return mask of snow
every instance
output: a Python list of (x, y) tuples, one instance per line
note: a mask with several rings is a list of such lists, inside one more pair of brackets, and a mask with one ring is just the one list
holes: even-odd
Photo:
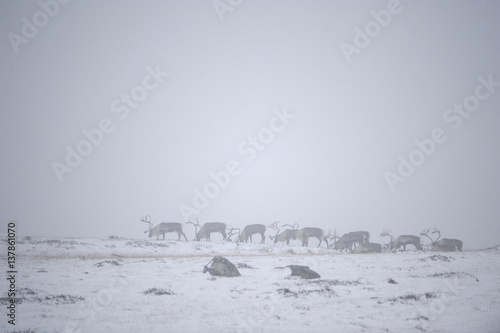
[[(34, 237), (30, 240), (17, 240), (17, 295), (22, 303), (17, 305), (16, 326), (9, 325), (5, 316), (0, 323), (0, 331), (72, 332), (391, 332), (500, 332), (500, 250), (490, 250), (449, 253), (419, 252), (414, 251), (374, 254), (349, 254), (323, 248), (304, 248), (295, 243), (288, 246), (284, 244), (238, 244), (220, 241), (204, 242), (132, 239), (61, 238), (55, 239)], [(222, 255), (238, 266), (242, 277), (224, 278), (202, 273), (204, 266), (216, 255)], [(277, 269), (291, 264), (308, 266), (321, 275), (321, 279), (305, 280), (291, 276), (290, 268)], [(7, 285), (2, 281), (2, 306), (4, 310)]]

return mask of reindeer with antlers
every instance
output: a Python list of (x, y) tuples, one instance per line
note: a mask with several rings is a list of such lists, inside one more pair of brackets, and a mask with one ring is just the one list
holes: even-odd
[(290, 240), (293, 239), (295, 240), (296, 238), (295, 234), (298, 227), (298, 224), (290, 225), (285, 223), (282, 227), (288, 226), (293, 228), (291, 229), (287, 229), (280, 233), (280, 228), (276, 225), (278, 225), (278, 221), (277, 221), (272, 224), (268, 226), (268, 227), (277, 231), (276, 235), (274, 236), (269, 236), (270, 240), (274, 240), (275, 245), (278, 241), (282, 242), (285, 242), (286, 240), (286, 244), (289, 245)]
[(151, 217), (148, 213), (148, 215), (140, 220), (145, 223), (148, 223), (149, 227), (149, 230), (143, 233), (149, 233), (149, 238), (156, 236), (158, 240), (160, 235), (163, 235), (163, 241), (165, 238), (165, 234), (171, 232), (177, 232), (178, 236), (178, 240), (180, 240), (181, 236), (185, 236), (184, 237), (187, 242), (187, 239), (183, 231), (181, 223), (173, 222), (163, 222), (154, 227), (151, 221)]
[[(197, 216), (196, 219), (196, 223), (194, 223), (190, 221), (186, 222), (186, 224), (192, 224), (195, 226), (196, 232), (195, 240), (198, 241), (205, 237), (206, 241), (210, 241), (210, 234), (216, 232), (221, 233), (225, 241), (227, 237), (225, 232), (226, 228), (227, 227), (225, 223), (219, 222), (207, 222), (202, 226), (200, 226)], [(198, 231), (198, 227), (200, 227), (199, 233)]]
[[(461, 240), (455, 239), (450, 239), (444, 238), (440, 240), (441, 234), (440, 230), (436, 227), (423, 230), (420, 235), (430, 239), (430, 244), (426, 245), (427, 248), (430, 248), (431, 251), (448, 252), (462, 251), (463, 243)], [(437, 238), (433, 240), (429, 233), (430, 231), (432, 236), (432, 234), (437, 234)]]
[(417, 250), (423, 250), (421, 246), (421, 240), (419, 236), (409, 235), (402, 235), (398, 236), (395, 240), (394, 238), (391, 234), (391, 230), (386, 230), (384, 229), (382, 233), (381, 232), (380, 237), (390, 237), (391, 241), (385, 246), (389, 247), (389, 250), (394, 251), (394, 252), (402, 246), (403, 246), (403, 251), (406, 251), (406, 245), (414, 245)]

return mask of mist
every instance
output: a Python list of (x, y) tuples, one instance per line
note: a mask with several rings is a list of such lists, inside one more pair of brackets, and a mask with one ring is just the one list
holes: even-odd
[[(0, 6), (1, 55), (0, 106), (0, 221), (16, 220), (19, 236), (80, 237), (105, 237), (111, 235), (146, 239), (140, 218), (149, 213), (154, 224), (166, 221), (221, 221), (241, 228), (250, 223), (270, 224), (275, 221), (337, 230), (340, 234), (355, 230), (368, 230), (376, 241), (384, 227), (394, 234), (418, 234), (426, 228), (437, 226), (445, 237), (462, 239), (467, 250), (498, 245), (500, 237), (500, 131), (500, 74), (499, 3), (487, 1), (420, 2), (402, 1), (368, 1), (361, 3), (334, 1), (200, 1), (187, 3), (174, 1), (71, 1), (46, 1), (1, 1)], [(185, 232), (191, 240), (195, 229), (185, 224)]]

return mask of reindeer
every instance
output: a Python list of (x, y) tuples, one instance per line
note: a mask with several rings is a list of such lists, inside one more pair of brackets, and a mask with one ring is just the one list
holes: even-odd
[(288, 246), (291, 239), (296, 239), (295, 232), (296, 234), (296, 227), (298, 227), (298, 224), (294, 224), (293, 226), (288, 224), (283, 225), (283, 227), (285, 226), (289, 226), (293, 228), (294, 229), (287, 229), (280, 233), (280, 230), (278, 226), (277, 227), (278, 222), (277, 221), (272, 224), (268, 226), (268, 227), (273, 229), (277, 231), (276, 235), (274, 236), (269, 236), (270, 240), (274, 240), (275, 245), (278, 241), (283, 242), (287, 241), (285, 242)]
[(250, 224), (252, 225), (247, 225), (240, 234), (237, 240), (237, 242), (247, 242), (248, 238), (250, 238), (250, 242), (252, 242), (252, 235), (256, 234), (260, 234), (261, 236), (261, 243), (265, 243), (265, 236), (266, 226), (262, 224)]
[[(455, 239), (446, 239), (446, 238), (439, 240), (441, 236), (440, 229), (434, 228), (425, 230), (421, 232), (421, 235), (430, 239), (431, 243), (426, 246), (432, 251), (449, 252), (462, 251), (463, 243), (461, 240)], [(432, 235), (433, 234), (438, 234), (437, 239), (432, 239), (432, 237), (428, 235), (430, 231)]]
[(382, 245), (377, 243), (362, 243), (354, 249), (353, 253), (357, 254), (374, 253), (381, 253), (382, 251)]
[(367, 231), (353, 231), (355, 232), (351, 232), (348, 234), (362, 235), (363, 239), (363, 243), (369, 243), (370, 237), (370, 233)]
[(464, 243), (460, 240), (456, 239), (449, 239), (445, 238), (436, 242), (432, 248), (431, 251), (432, 251), (453, 252), (457, 250), (461, 252), (462, 252), (463, 244)]
[[(206, 238), (206, 241), (210, 241), (210, 234), (216, 232), (218, 232), (222, 234), (223, 238), (223, 240), (226, 240), (226, 234), (225, 232), (226, 228), (226, 224), (221, 222), (207, 222), (202, 226), (200, 226), (198, 219), (197, 217), (196, 219), (196, 223), (194, 223), (190, 221), (186, 222), (186, 224), (193, 224), (196, 229), (196, 233), (195, 240), (199, 242), (202, 238)], [(197, 229), (199, 227), (201, 227), (198, 233)]]
[(324, 239), (327, 245), (327, 248), (329, 248), (328, 241), (327, 243), (326, 238), (322, 229), (314, 227), (306, 227), (299, 230), (296, 230), (295, 235), (295, 237), (302, 240), (302, 246), (308, 246), (308, 241), (310, 237), (316, 237), (319, 241), (319, 242), (318, 249)]
[[(361, 244), (365, 242), (366, 236), (365, 232), (349, 232), (351, 233), (344, 234), (335, 244), (334, 249), (339, 250), (342, 252), (343, 249), (349, 250), (351, 252), (353, 251), (352, 247), (356, 244), (355, 243)], [(368, 233), (368, 237), (369, 239), (369, 235)]]
[(406, 245), (414, 245), (417, 250), (423, 250), (421, 246), (421, 240), (419, 236), (409, 235), (401, 235), (394, 239), (394, 237), (390, 234), (391, 230), (386, 230), (384, 229), (382, 233), (381, 232), (380, 237), (384, 237), (389, 236), (391, 239), (390, 243), (389, 243), (385, 245), (389, 247), (389, 250), (396, 252), (402, 245), (403, 247), (403, 251), (406, 251)]
[(152, 222), (151, 224), (151, 217), (148, 213), (148, 215), (140, 220), (145, 223), (149, 223), (149, 230), (144, 232), (145, 233), (149, 232), (149, 237), (150, 239), (153, 235), (157, 237), (157, 241), (162, 233), (163, 235), (163, 240), (165, 240), (165, 233), (173, 232), (177, 232), (178, 236), (178, 240), (180, 240), (181, 236), (185, 236), (184, 237), (187, 242), (187, 239), (183, 231), (181, 223), (173, 222), (163, 222), (154, 227)]

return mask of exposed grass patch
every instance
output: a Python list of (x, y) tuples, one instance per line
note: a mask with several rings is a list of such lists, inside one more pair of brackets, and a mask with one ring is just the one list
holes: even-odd
[(237, 268), (249, 269), (253, 269), (255, 268), (245, 263), (238, 263), (236, 264)]
[(442, 273), (437, 273), (429, 275), (426, 277), (437, 278), (461, 278), (468, 277), (472, 278), (476, 280), (476, 282), (479, 282), (479, 279), (475, 276), (472, 274), (465, 272), (444, 272)]
[[(424, 294), (408, 294), (400, 296), (387, 299), (388, 302), (394, 303), (398, 303), (407, 304), (412, 302), (416, 302), (422, 300), (438, 298), (436, 294), (431, 292), (428, 292)], [(378, 302), (381, 303), (383, 302)]]
[[(85, 299), (84, 297), (66, 294), (62, 294), (56, 295), (48, 294), (42, 291), (36, 291), (29, 288), (22, 288), (18, 290), (18, 297), (15, 299), (17, 304), (20, 304), (24, 302), (29, 302), (45, 304), (51, 305), (70, 304), (74, 304)], [(0, 304), (6, 304), (10, 302), (10, 298), (5, 297), (0, 299)]]
[(94, 266), (99, 267), (101, 267), (107, 264), (115, 266), (122, 266), (122, 264), (115, 260), (108, 260), (100, 262), (94, 264)]
[(336, 285), (345, 286), (356, 286), (362, 284), (359, 279), (357, 280), (336, 280), (338, 279), (332, 280), (321, 279), (317, 280), (312, 280), (307, 282), (307, 284), (316, 284), (328, 286), (338, 286)]
[(159, 296), (160, 295), (175, 295), (175, 293), (173, 291), (164, 289), (162, 288), (151, 288), (143, 292), (144, 295), (150, 295), (150, 294)]
[(335, 292), (330, 287), (326, 286), (325, 287), (318, 289), (305, 290), (301, 289), (297, 291), (293, 291), (287, 288), (283, 288), (277, 289), (278, 294), (282, 295), (285, 297), (292, 297), (296, 298), (301, 297), (306, 297), (309, 295), (314, 294), (324, 296), (330, 298), (334, 296), (335, 296)]
[(420, 261), (425, 262), (429, 260), (434, 261), (450, 262), (455, 259), (454, 258), (447, 256), (436, 254), (437, 255), (428, 256), (430, 257), (420, 259)]
[(170, 245), (166, 242), (160, 241), (156, 242), (144, 241), (140, 241), (136, 240), (134, 241), (129, 241), (126, 243), (124, 244), (127, 246), (144, 248), (149, 247), (158, 248), (168, 248)]

